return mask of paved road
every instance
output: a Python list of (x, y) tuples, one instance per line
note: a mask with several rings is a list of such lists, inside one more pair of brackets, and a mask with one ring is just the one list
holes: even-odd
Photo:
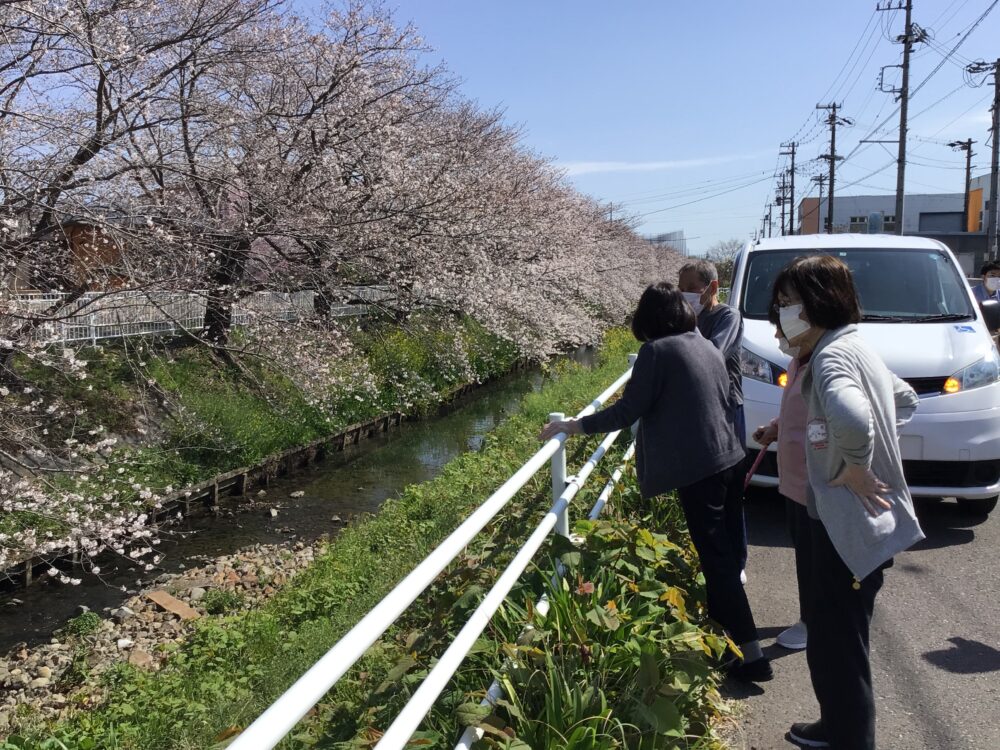
[[(989, 518), (966, 515), (952, 502), (918, 501), (917, 509), (927, 540), (898, 557), (876, 602), (872, 634), (872, 661), (877, 701), (879, 750), (1000, 750), (1000, 508)], [(750, 549), (747, 589), (768, 655), (774, 660), (775, 680), (750, 691), (726, 685), (726, 695), (738, 699), (739, 715), (726, 735), (733, 750), (792, 750), (782, 736), (792, 722), (818, 718), (818, 710), (809, 681), (804, 652), (791, 653), (772, 644), (775, 635), (798, 616), (792, 552), (785, 532), (783, 506), (773, 493), (751, 493), (747, 503)]]

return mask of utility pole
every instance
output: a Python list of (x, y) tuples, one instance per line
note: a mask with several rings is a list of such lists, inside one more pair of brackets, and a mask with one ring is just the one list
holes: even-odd
[(782, 149), (787, 149), (780, 152), (782, 156), (790, 156), (791, 162), (789, 172), (790, 177), (789, 198), (789, 229), (788, 234), (795, 235), (795, 223), (794, 219), (795, 211), (795, 166), (796, 148), (798, 144), (794, 140), (786, 144), (782, 144)]
[(785, 203), (786, 199), (785, 195), (787, 185), (784, 171), (781, 176), (781, 180), (778, 191), (776, 195), (776, 202), (781, 207), (780, 220), (780, 224), (779, 224), (782, 236), (786, 235), (785, 218)]
[(830, 146), (830, 153), (818, 157), (829, 161), (827, 222), (827, 233), (833, 233), (835, 182), (835, 162), (844, 158), (836, 155), (836, 131), (837, 125), (852, 125), (853, 121), (848, 118), (837, 116), (837, 110), (842, 106), (835, 103), (824, 105), (817, 104), (816, 109), (829, 111), (826, 121), (830, 128), (831, 135)]
[(768, 205), (767, 222), (767, 237), (770, 238), (772, 237), (773, 223), (772, 212), (773, 208), (773, 204), (769, 203)]
[(819, 185), (819, 196), (816, 211), (818, 215), (817, 222), (817, 229), (821, 231), (821, 211), (823, 196), (823, 187), (827, 177), (826, 175), (820, 174), (812, 177), (812, 182), (817, 182)]
[(989, 258), (995, 261), (998, 257), (997, 235), (998, 211), (998, 168), (998, 156), (1000, 156), (1000, 58), (992, 63), (978, 61), (971, 64), (965, 68), (969, 74), (992, 73), (994, 85), (994, 99), (992, 109), (991, 145), (992, 150), (987, 230), (987, 253)]
[(910, 56), (914, 43), (925, 41), (927, 37), (926, 31), (912, 22), (912, 0), (899, 0), (895, 2), (888, 0), (883, 4), (877, 4), (876, 11), (890, 11), (905, 10), (905, 22), (904, 33), (895, 39), (903, 45), (902, 76), (901, 87), (890, 92), (899, 95), (900, 109), (897, 168), (897, 183), (895, 207), (895, 234), (903, 234), (904, 187), (905, 179), (909, 82)]
[(995, 261), (998, 257), (998, 197), (998, 155), (1000, 155), (1000, 58), (994, 62), (992, 67), (994, 80), (994, 99), (992, 109), (992, 148), (989, 208), (989, 217), (987, 239), (987, 245), (990, 259)]
[(971, 138), (964, 141), (954, 141), (947, 144), (954, 149), (960, 150), (966, 152), (966, 165), (964, 195), (964, 205), (963, 218), (960, 231), (964, 232), (968, 231), (968, 226), (970, 202), (971, 176), (971, 159), (974, 154), (972, 148), (974, 142)]

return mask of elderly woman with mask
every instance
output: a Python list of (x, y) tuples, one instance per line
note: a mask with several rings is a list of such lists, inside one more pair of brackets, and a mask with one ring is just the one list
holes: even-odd
[(778, 274), (773, 290), (771, 317), (779, 323), (797, 367), (808, 365), (800, 384), (806, 407), (805, 456), (808, 481), (806, 500), (808, 539), (803, 613), (808, 633), (807, 660), (820, 711), (818, 722), (793, 724), (788, 734), (791, 740), (808, 747), (831, 747), (837, 750), (875, 750), (875, 709), (869, 655), (869, 633), (875, 598), (883, 583), (883, 571), (892, 564), (893, 556), (923, 538), (905, 482), (896, 429), (911, 417), (919, 401), (913, 390), (890, 371), (859, 334), (860, 305), (850, 271), (841, 261), (827, 255), (797, 258)]
[(641, 297), (632, 320), (633, 333), (642, 344), (631, 377), (617, 402), (586, 418), (551, 422), (538, 437), (546, 441), (559, 434), (595, 434), (625, 429), (637, 421), (637, 473), (642, 497), (651, 498), (676, 490), (704, 573), (708, 612), (740, 647), (742, 657), (730, 663), (729, 674), (742, 681), (763, 682), (774, 677), (770, 662), (761, 649), (751, 608), (740, 579), (742, 527), (741, 483), (737, 482), (745, 453), (733, 429), (729, 379), (721, 352), (696, 331), (696, 315), (675, 285), (663, 282), (648, 287)]

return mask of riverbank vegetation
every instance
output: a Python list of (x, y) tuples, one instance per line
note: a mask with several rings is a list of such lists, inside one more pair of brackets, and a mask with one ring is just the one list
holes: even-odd
[[(647, 512), (638, 501), (632, 474), (615, 496), (609, 520), (575, 525), (584, 540), (578, 548), (554, 542), (536, 559), (537, 568), (523, 579), (428, 717), (419, 736), (424, 747), (449, 747), (467, 722), (482, 726), (487, 734), (478, 747), (531, 748), (711, 748), (711, 726), (721, 707), (712, 667), (727, 643), (706, 625), (702, 587), (679, 512), (669, 501)], [(124, 663), (104, 676), (102, 705), (73, 713), (56, 726), (32, 726), (31, 717), (21, 717), (22, 733), (9, 739), (7, 748), (125, 749), (218, 747), (251, 721), (318, 658), (470, 512), (539, 447), (534, 435), (550, 411), (574, 412), (620, 374), (635, 343), (623, 330), (609, 334), (598, 366), (591, 370), (565, 363), (540, 392), (526, 396), (521, 410), (490, 434), (482, 449), (451, 461), (436, 480), (408, 488), (376, 513), (345, 529), (314, 563), (261, 609), (199, 620), (190, 637), (155, 674)], [(284, 742), (283, 748), (372, 748), (389, 721), (550, 504), (549, 483), (544, 474), (533, 480)], [(494, 676), (500, 678), (508, 692), (494, 713), (476, 707)], [(570, 444), (569, 466), (581, 464), (593, 442), (579, 439)], [(544, 618), (530, 604), (547, 588), (552, 608)], [(553, 586), (548, 584), (557, 557), (566, 565), (566, 575)], [(573, 517), (581, 518), (594, 489), (579, 496)], [(528, 623), (535, 627), (529, 640), (519, 636)], [(83, 687), (74, 705), (87, 704)], [(518, 666), (500, 670), (507, 658)]]
[[(374, 316), (331, 331), (313, 332), (311, 346), (297, 345), (293, 360), (278, 339), (254, 337), (244, 331), (239, 369), (220, 364), (203, 346), (175, 341), (126, 341), (76, 353), (91, 376), (81, 382), (26, 360), (14, 362), (33, 384), (7, 396), (7, 405), (29, 411), (37, 400), (60, 406), (46, 417), (43, 438), (52, 445), (81, 444), (91, 432), (100, 437), (98, 450), (76, 450), (66, 460), (52, 461), (48, 492), (19, 496), (10, 485), (2, 489), (5, 513), (0, 514), (0, 570), (34, 553), (44, 555), (81, 544), (89, 561), (105, 550), (100, 542), (108, 533), (126, 551), (120, 540), (154, 533), (142, 525), (164, 494), (235, 468), (253, 465), (278, 452), (336, 433), (348, 425), (394, 411), (416, 416), (440, 404), (456, 386), (488, 380), (510, 371), (521, 355), (513, 342), (491, 333), (470, 317), (426, 314), (413, 314), (404, 324)], [(155, 562), (156, 554), (149, 551), (147, 565)], [(120, 527), (109, 524), (118, 517)]]
[[(446, 385), (504, 359), (494, 342), (539, 361), (569, 345), (594, 341), (605, 327), (621, 323), (646, 284), (675, 275), (679, 257), (638, 237), (625, 214), (575, 191), (558, 165), (531, 152), (501, 112), (463, 98), (455, 74), (427, 63), (427, 50), (414, 27), (396, 22), (384, 3), (344, 0), (304, 18), (280, 0), (59, 3), (25, 0), (0, 7), (0, 87), (4, 92), (0, 153), (6, 181), (0, 194), (0, 512), (17, 520), (0, 531), (0, 565), (29, 556), (46, 559), (68, 552), (89, 558), (108, 547), (155, 564), (155, 546), (136, 496), (155, 508), (160, 487), (189, 480), (235, 456), (244, 462), (379, 409), (420, 410)], [(349, 318), (363, 302), (397, 325), (369, 342), (353, 337)], [(456, 327), (472, 334), (472, 346), (454, 346)], [(159, 339), (189, 346), (162, 352)], [(128, 347), (107, 342), (140, 333)]]

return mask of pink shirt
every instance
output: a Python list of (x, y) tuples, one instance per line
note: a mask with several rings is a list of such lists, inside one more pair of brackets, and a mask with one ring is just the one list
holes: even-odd
[(779, 476), (779, 493), (805, 506), (807, 501), (808, 479), (805, 450), (805, 443), (808, 417), (806, 402), (802, 394), (802, 381), (809, 364), (800, 364), (797, 359), (793, 359), (788, 368), (788, 381), (782, 393), (778, 422), (777, 457)]

